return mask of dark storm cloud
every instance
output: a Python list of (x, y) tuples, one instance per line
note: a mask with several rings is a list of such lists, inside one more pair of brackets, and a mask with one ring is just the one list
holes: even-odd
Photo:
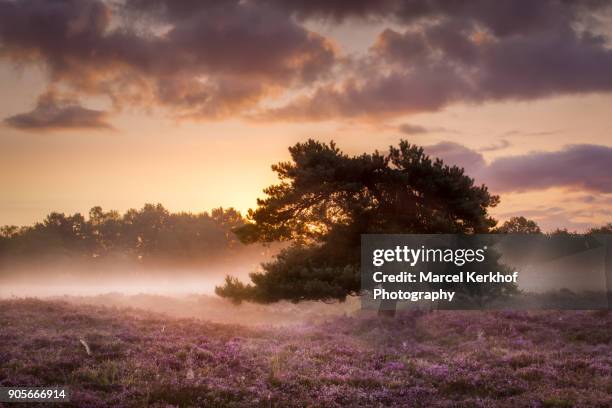
[(271, 91), (311, 83), (326, 74), (334, 60), (334, 50), (330, 42), (321, 36), (308, 31), (281, 12), (267, 7), (254, 7), (246, 3), (226, 2), (212, 6), (213, 2), (129, 2), (125, 5), (91, 0), (25, 0), (17, 2), (0, 0), (0, 40), (4, 56), (20, 62), (41, 61), (48, 67), (51, 81), (62, 82), (83, 93), (108, 94), (118, 106), (125, 104), (161, 104), (177, 109), (179, 116), (213, 116), (229, 114), (251, 107)]
[(387, 29), (381, 33), (357, 72), (346, 71), (342, 82), (336, 81), (318, 87), (313, 93), (267, 113), (270, 118), (323, 120), (341, 116), (348, 117), (397, 115), (438, 110), (450, 104), (461, 102), (474, 103), (505, 100), (526, 100), (568, 94), (612, 91), (612, 50), (608, 38), (601, 33), (602, 26), (597, 13), (605, 9), (610, 10), (610, 1), (577, 2), (546, 1), (538, 2), (505, 1), (493, 2), (405, 1), (393, 3), (405, 28)]
[(40, 97), (36, 106), (32, 111), (8, 117), (3, 121), (9, 126), (17, 129), (28, 130), (82, 129), (108, 129), (112, 127), (106, 121), (107, 112), (96, 110), (88, 109), (79, 105), (77, 101), (70, 98), (63, 98), (59, 97), (52, 92), (48, 92)]
[(360, 117), (375, 116), (382, 117), (439, 110), (449, 103), (464, 99), (473, 93), (470, 83), (457, 75), (452, 66), (441, 64), (433, 64), (429, 66), (416, 66), (406, 71), (396, 71), (384, 76), (363, 76), (369, 78), (363, 82), (350, 79), (340, 83), (318, 88), (311, 96), (302, 97), (285, 106), (273, 109), (263, 114), (266, 119), (323, 120), (339, 117)]
[[(41, 63), (47, 67), (51, 84), (61, 84), (85, 95), (108, 95), (119, 109), (126, 105), (167, 107), (176, 117), (213, 118), (238, 115), (268, 119), (315, 120), (350, 117), (382, 117), (437, 110), (454, 103), (533, 99), (557, 95), (612, 91), (612, 49), (602, 30), (602, 18), (610, 8), (609, 1), (472, 1), (414, 0), (300, 1), (284, 0), (208, 1), (138, 0), (111, 1), (93, 0), (0, 0), (0, 57), (23, 63)], [(329, 39), (307, 29), (307, 20), (346, 19), (376, 19), (380, 24), (393, 23), (378, 36), (366, 56), (341, 56)], [(297, 96), (284, 106), (266, 110), (261, 102), (285, 93)]]
[(401, 1), (393, 0), (353, 0), (349, 1), (343, 0), (256, 0), (257, 3), (270, 5), (276, 8), (282, 9), (300, 19), (308, 19), (313, 18), (326, 20), (330, 19), (341, 21), (347, 18), (354, 17), (363, 18), (387, 16), (400, 10)]
[(256, 0), (255, 3), (272, 5), (302, 19), (334, 19), (339, 21), (349, 18), (384, 18), (408, 24), (424, 20), (452, 17), (462, 20), (476, 21), (493, 29), (496, 35), (507, 35), (517, 32), (531, 31), (558, 25), (562, 19), (571, 19), (574, 15), (585, 11), (601, 9), (607, 5), (608, 0), (577, 0), (573, 1), (553, 0), (540, 0), (536, 2), (529, 0), (499, 0), (495, 1), (485, 0), (456, 1), (442, 0), (355, 0), (351, 1), (339, 0)]
[(534, 152), (521, 155), (501, 157), (494, 160), (490, 163), (486, 164), (481, 154), (460, 144), (449, 142), (443, 142), (438, 144), (425, 147), (425, 151), (432, 156), (441, 158), (449, 164), (455, 164), (466, 169), (466, 173), (489, 186), (493, 192), (516, 192), (538, 190), (554, 187), (562, 187), (602, 193), (612, 193), (612, 147), (597, 145), (569, 145), (558, 151), (546, 152)]

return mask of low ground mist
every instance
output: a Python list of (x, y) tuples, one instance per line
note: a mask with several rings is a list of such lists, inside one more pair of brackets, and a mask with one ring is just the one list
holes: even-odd
[(38, 298), (48, 300), (64, 300), (74, 304), (80, 304), (141, 309), (166, 314), (173, 317), (185, 317), (201, 319), (214, 322), (247, 325), (278, 325), (297, 324), (308, 321), (319, 321), (328, 317), (354, 313), (360, 306), (358, 299), (350, 298), (344, 303), (327, 304), (320, 302), (307, 302), (296, 304), (281, 302), (270, 305), (261, 305), (245, 303), (238, 305), (214, 295), (215, 286), (222, 284), (226, 275), (230, 274), (244, 280), (248, 280), (248, 273), (254, 269), (254, 265), (247, 263), (240, 265), (216, 265), (208, 269), (170, 268), (151, 268), (147, 269), (122, 267), (87, 269), (83, 270), (78, 267), (64, 267), (26, 269), (22, 268), (12, 269), (10, 273), (3, 273), (0, 277), (0, 299)]

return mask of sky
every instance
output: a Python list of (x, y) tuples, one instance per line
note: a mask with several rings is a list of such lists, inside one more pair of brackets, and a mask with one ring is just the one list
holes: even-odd
[(0, 0), (0, 224), (26, 225), (42, 219), (50, 211), (86, 213), (94, 205), (122, 211), (158, 201), (171, 210), (199, 212), (220, 206), (248, 210), (276, 178), (269, 165), (289, 158), (287, 147), (309, 138), (335, 142), (350, 155), (385, 149), (403, 139), (425, 147), (427, 153), (466, 168), (466, 172), (501, 197), (501, 204), (491, 212), (501, 221), (520, 214), (535, 220), (546, 230), (561, 228), (580, 230), (612, 221), (612, 4), (607, 1), (480, 1), (458, 2), (426, 0), (338, 1), (256, 0), (228, 1), (114, 0)]

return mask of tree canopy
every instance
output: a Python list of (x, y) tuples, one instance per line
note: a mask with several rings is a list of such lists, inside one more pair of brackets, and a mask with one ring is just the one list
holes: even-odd
[(461, 168), (444, 164), (442, 160), (429, 158), (422, 148), (401, 140), (397, 147), (391, 146), (386, 153), (377, 152), (353, 156), (343, 153), (332, 141), (328, 144), (312, 140), (289, 147), (291, 160), (272, 165), (281, 182), (264, 189), (266, 197), (257, 201), (257, 209), (248, 211), (248, 223), (236, 229), (237, 236), (245, 243), (287, 241), (292, 242), (271, 261), (262, 265), (262, 270), (251, 274), (252, 283), (246, 284), (228, 276), (224, 285), (216, 289), (217, 294), (238, 302), (244, 300), (267, 303), (282, 300), (300, 301), (305, 300), (344, 300), (346, 296), (358, 294), (360, 287), (359, 262), (360, 235), (367, 233), (488, 233), (497, 223), (487, 212), (499, 202), (498, 196), (492, 195), (484, 185), (478, 186)]

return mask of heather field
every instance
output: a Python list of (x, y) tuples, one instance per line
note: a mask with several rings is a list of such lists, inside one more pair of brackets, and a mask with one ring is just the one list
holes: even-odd
[(381, 320), (374, 316), (333, 317), (323, 322), (274, 327), (264, 326), (251, 327), (210, 323), (203, 320), (178, 318), (138, 310), (79, 305), (65, 302), (27, 299), (0, 301), (0, 382), (1, 386), (69, 385), (73, 391), (72, 406), (95, 407), (167, 406), (274, 407), (422, 406), (463, 407), (512, 406), (523, 407), (609, 407), (612, 403), (612, 314), (605, 312), (435, 312), (401, 315), (394, 319)]

